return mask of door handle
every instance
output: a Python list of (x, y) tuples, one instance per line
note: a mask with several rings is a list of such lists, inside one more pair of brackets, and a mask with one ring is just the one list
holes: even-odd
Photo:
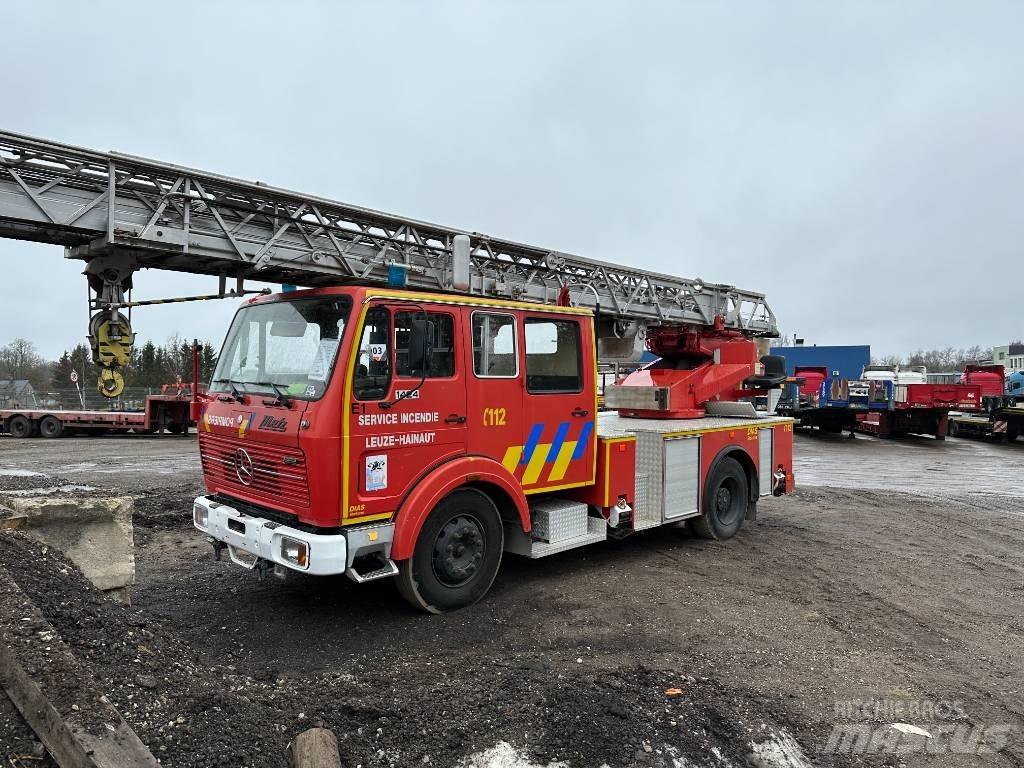
[(572, 416), (577, 417), (585, 417), (589, 415), (589, 410), (584, 409), (577, 407), (571, 413)]
[(445, 419), (445, 423), (450, 424), (460, 424), (466, 422), (467, 418), (465, 415), (451, 414)]

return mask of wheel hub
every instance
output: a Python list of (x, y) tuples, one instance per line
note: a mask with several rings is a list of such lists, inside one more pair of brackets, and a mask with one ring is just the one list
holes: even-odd
[(445, 586), (458, 587), (470, 581), (477, 573), (484, 554), (484, 538), (482, 529), (478, 520), (470, 515), (460, 515), (451, 519), (440, 531), (434, 545), (432, 562), (434, 573)]
[(729, 489), (723, 486), (724, 487), (719, 488), (716, 498), (716, 510), (720, 513), (726, 513), (730, 509), (732, 502), (732, 495)]
[(731, 478), (726, 478), (715, 493), (714, 498), (715, 515), (720, 523), (724, 525), (732, 525), (738, 516), (742, 515), (742, 502), (740, 496), (740, 490)]

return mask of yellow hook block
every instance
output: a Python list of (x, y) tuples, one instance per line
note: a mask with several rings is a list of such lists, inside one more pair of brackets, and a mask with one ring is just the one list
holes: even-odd
[(102, 395), (109, 398), (113, 398), (118, 396), (123, 392), (125, 384), (123, 377), (120, 372), (106, 368), (103, 368), (97, 381), (97, 388)]

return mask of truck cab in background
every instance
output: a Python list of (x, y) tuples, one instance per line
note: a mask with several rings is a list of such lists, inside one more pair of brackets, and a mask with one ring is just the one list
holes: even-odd
[(865, 381), (888, 381), (894, 384), (927, 384), (927, 370), (925, 366), (910, 366), (905, 368), (897, 365), (870, 365), (865, 367), (861, 378)]

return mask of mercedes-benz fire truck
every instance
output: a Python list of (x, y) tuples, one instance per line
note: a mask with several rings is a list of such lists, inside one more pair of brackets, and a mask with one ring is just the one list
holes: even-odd
[[(758, 356), (757, 337), (777, 336), (776, 321), (762, 294), (578, 257), (119, 153), (106, 153), (0, 132), (0, 236), (64, 244), (69, 258), (84, 259), (90, 286), (91, 337), (104, 369), (101, 391), (119, 387), (118, 362), (130, 345), (131, 276), (142, 267), (218, 275), (223, 296), (226, 280), (251, 278), (308, 288), (252, 298), (239, 309), (227, 335), (207, 396), (197, 406), (199, 445), (207, 494), (194, 501), (193, 524), (235, 563), (262, 573), (346, 574), (356, 582), (395, 577), (403, 597), (433, 613), (473, 604), (489, 590), (505, 552), (537, 558), (664, 525), (685, 524), (697, 536), (726, 540), (755, 516), (759, 498), (792, 490), (792, 420), (754, 409), (753, 400), (786, 381), (780, 359)], [(659, 358), (604, 390), (606, 413), (597, 409), (597, 360), (637, 360), (646, 348)]]

